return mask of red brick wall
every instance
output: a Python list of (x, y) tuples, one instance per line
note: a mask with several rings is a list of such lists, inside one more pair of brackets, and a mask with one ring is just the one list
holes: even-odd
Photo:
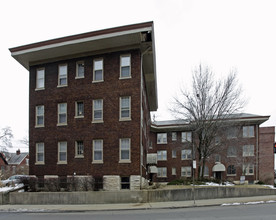
[(260, 132), (259, 143), (259, 179), (264, 182), (270, 184), (274, 184), (274, 158), (273, 145), (275, 141), (275, 127), (260, 127), (259, 132)]
[[(136, 50), (127, 51), (103, 54), (75, 59), (35, 66), (30, 67), (30, 108), (29, 112), (30, 148), (30, 174), (39, 176), (46, 175), (71, 175), (75, 172), (78, 175), (140, 175), (140, 81), (141, 83), (140, 52)], [(131, 121), (119, 122), (119, 96), (131, 96)], [(123, 164), (119, 162), (119, 138), (131, 138), (131, 163)], [(93, 58), (104, 58), (104, 82), (98, 83), (92, 83)], [(131, 53), (131, 79), (127, 79), (119, 80), (120, 70), (120, 55)], [(103, 164), (92, 164), (92, 139), (103, 139)], [(96, 124), (92, 123), (92, 99), (103, 99), (103, 117), (104, 123)], [(68, 86), (63, 88), (57, 88), (58, 78), (58, 64), (68, 63)], [(67, 126), (57, 126), (57, 104), (63, 102), (67, 102)], [(35, 128), (35, 105), (44, 105), (45, 113), (45, 128)], [(44, 142), (45, 150), (45, 165), (35, 165), (35, 144), (38, 142)], [(67, 165), (57, 165), (58, 157), (58, 141), (67, 141)], [(45, 90), (35, 91), (36, 81), (36, 68), (45, 66)], [(85, 65), (85, 78), (81, 79), (75, 79), (76, 62), (84, 59)], [(75, 158), (75, 140), (84, 140), (84, 158), (80, 159)], [(84, 118), (74, 118), (75, 114), (75, 101), (84, 101)]]

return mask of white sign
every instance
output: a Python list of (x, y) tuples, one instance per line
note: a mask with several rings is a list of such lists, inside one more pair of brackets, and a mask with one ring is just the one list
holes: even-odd
[(196, 160), (193, 160), (193, 169), (196, 169)]

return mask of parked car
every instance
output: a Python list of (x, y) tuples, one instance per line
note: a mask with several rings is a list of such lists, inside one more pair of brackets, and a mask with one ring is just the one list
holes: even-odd
[(23, 179), (27, 179), (30, 178), (26, 175), (14, 175), (5, 180), (2, 180), (1, 182), (4, 186), (8, 186), (13, 184), (17, 184), (21, 182), (22, 182)]

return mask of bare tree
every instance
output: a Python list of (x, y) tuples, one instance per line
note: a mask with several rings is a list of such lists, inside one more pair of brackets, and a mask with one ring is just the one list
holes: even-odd
[(231, 70), (229, 74), (225, 79), (215, 80), (214, 75), (209, 67), (200, 65), (193, 71), (192, 87), (190, 91), (185, 88), (181, 88), (179, 97), (174, 97), (173, 106), (170, 110), (178, 119), (185, 120), (190, 123), (193, 130), (193, 140), (198, 140), (193, 142), (198, 153), (199, 164), (198, 169), (198, 177), (203, 177), (206, 159), (212, 155), (216, 150), (218, 145), (214, 142), (220, 128), (225, 127), (225, 123), (221, 123), (224, 121), (231, 118), (231, 115), (239, 112), (244, 107), (245, 102), (241, 95), (242, 91), (237, 80), (236, 71)]
[(13, 138), (13, 136), (12, 131), (10, 127), (5, 127), (0, 130), (0, 151), (5, 151), (8, 149), (6, 148), (11, 148), (12, 146), (12, 142), (11, 142)]

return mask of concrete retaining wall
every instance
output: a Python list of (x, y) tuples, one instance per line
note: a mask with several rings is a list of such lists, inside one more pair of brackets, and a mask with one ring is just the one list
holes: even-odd
[[(9, 194), (9, 199), (4, 201), (3, 204), (9, 203), (12, 204), (91, 204), (126, 203), (142, 203), (153, 202), (178, 201), (193, 200), (193, 193), (192, 189), (178, 189), (174, 190), (157, 190), (121, 191), (105, 191), (73, 192), (30, 192), (21, 193), (13, 192)], [(208, 187), (204, 188), (195, 188), (195, 196), (196, 200), (205, 199), (227, 198), (232, 197), (244, 197), (266, 195), (276, 195), (276, 190), (270, 189), (244, 188), (228, 187)]]

